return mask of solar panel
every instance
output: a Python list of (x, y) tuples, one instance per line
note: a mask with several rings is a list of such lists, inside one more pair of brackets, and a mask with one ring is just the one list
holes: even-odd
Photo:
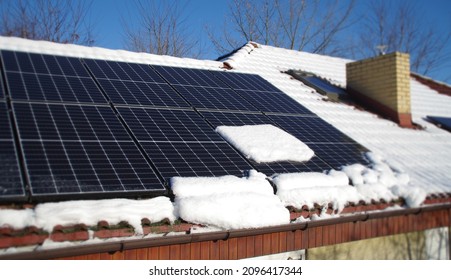
[[(213, 112), (201, 111), (200, 113), (205, 117), (207, 121), (215, 127), (222, 125), (231, 126), (253, 125), (266, 124), (274, 124), (271, 119), (261, 113), (254, 113), (250, 114), (246, 113), (220, 112)], [(302, 163), (298, 162), (289, 162), (257, 163), (252, 161), (252, 165), (258, 170), (268, 175), (272, 175), (276, 173), (303, 172), (319, 172), (330, 169), (329, 165), (316, 156), (307, 162)]]
[(111, 80), (99, 79), (99, 83), (113, 103), (117, 105), (131, 105), (167, 107), (190, 107), (169, 85), (165, 84), (153, 83), (137, 82), (131, 81)]
[(228, 174), (241, 175), (244, 170), (252, 169), (245, 159), (227, 143), (195, 112), (191, 110), (177, 110), (142, 108), (119, 107), (118, 111), (123, 118), (158, 170), (165, 179), (174, 176), (219, 176)]
[(232, 72), (226, 72), (214, 71), (213, 73), (226, 83), (230, 87), (234, 89), (240, 90), (263, 91), (276, 92), (280, 92), (280, 90), (266, 80), (259, 76), (254, 74), (248, 74)]
[(176, 67), (162, 66), (152, 65), (153, 68), (164, 77), (165, 80), (169, 83), (173, 85), (184, 85), (193, 86), (210, 87), (229, 88), (229, 86), (216, 76), (217, 75), (213, 74), (219, 71), (211, 71), (199, 69), (184, 68)]
[(447, 117), (429, 116), (427, 116), (428, 119), (440, 127), (446, 130), (451, 131), (451, 118)]
[(96, 78), (103, 79), (108, 79), (128, 81), (144, 82), (153, 83), (166, 83), (149, 65), (143, 64), (132, 63), (112, 61), (98, 60), (88, 59), (84, 59), (84, 61), (90, 70)]
[(196, 108), (201, 109), (233, 110), (238, 111), (258, 111), (258, 109), (248, 102), (241, 96), (231, 89), (221, 88), (205, 87), (185, 86), (175, 85), (174, 87), (190, 104)]
[(366, 166), (369, 162), (364, 158), (364, 153), (369, 152), (366, 148), (362, 146), (357, 143), (309, 143), (309, 147), (314, 150), (316, 155), (329, 164), (332, 168), (337, 169), (345, 165), (360, 163)]
[(33, 73), (55, 75), (59, 75), (83, 77), (90, 77), (89, 74), (83, 66), (81, 62), (78, 58), (38, 54), (20, 52), (6, 51), (2, 51), (2, 56), (6, 71)]
[(138, 140), (143, 141), (189, 142), (194, 141), (200, 142), (223, 141), (221, 137), (193, 110), (172, 110), (162, 109), (140, 108), (135, 108), (119, 107), (118, 111), (132, 131)]
[(27, 103), (14, 102), (13, 107), (19, 131), (21, 144), (23, 148), (27, 173), (30, 181), (32, 195), (36, 198), (43, 199), (54, 196), (77, 195), (83, 196), (95, 194), (106, 196), (119, 193), (123, 196), (142, 194), (148, 194), (154, 192), (161, 193), (165, 191), (161, 181), (139, 150), (117, 118), (111, 108), (104, 106), (91, 106)]
[(114, 104), (118, 105), (170, 107), (190, 107), (190, 105), (184, 101), (182, 97), (177, 94), (150, 66), (142, 64), (134, 64), (130, 63), (96, 60), (91, 60), (85, 59), (84, 61), (99, 83), (108, 97)]
[(202, 176), (217, 176), (228, 175), (243, 176), (243, 171), (253, 169), (243, 158), (240, 154), (230, 147), (228, 143), (224, 142), (140, 142), (144, 149), (154, 163), (157, 169), (165, 179), (175, 176), (195, 177)]
[(274, 115), (267, 115), (275, 124), (296, 137), (305, 143), (354, 143), (354, 141), (337, 129), (317, 116), (296, 116)]
[(6, 80), (12, 100), (42, 101), (53, 102), (66, 102), (106, 104), (107, 103), (100, 90), (84, 68), (79, 60), (74, 58), (60, 57), (16, 52), (2, 51), (2, 56), (4, 61)]
[(309, 110), (290, 97), (285, 94), (281, 92), (257, 91), (241, 90), (237, 90), (237, 93), (244, 97), (248, 101), (260, 110), (264, 112), (271, 113), (290, 114), (313, 115), (313, 113)]
[(19, 167), (16, 150), (11, 129), (6, 102), (0, 102), (0, 201), (7, 200), (25, 198), (25, 190), (23, 186), (22, 180)]

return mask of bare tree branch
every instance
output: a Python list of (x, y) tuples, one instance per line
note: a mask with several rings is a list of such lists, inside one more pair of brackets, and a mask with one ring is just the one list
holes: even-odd
[(162, 55), (168, 55), (181, 57), (184, 56), (196, 57), (200, 56), (201, 49), (199, 40), (192, 39), (192, 38), (185, 22), (186, 19), (182, 16), (182, 11), (187, 7), (181, 7), (178, 1), (152, 1), (136, 0), (134, 4), (139, 13), (140, 23), (136, 26), (132, 26), (123, 18), (122, 20), (125, 31), (125, 42), (128, 48), (134, 51), (145, 52)]
[[(333, 39), (343, 30), (349, 27), (349, 18), (353, 10), (355, 0), (350, 1), (344, 8), (344, 13), (338, 8), (343, 6), (339, 1), (323, 3), (319, 0), (268, 0), (264, 1), (254, 0), (234, 0), (229, 6), (229, 16), (234, 32), (230, 32), (230, 28), (224, 28), (223, 32), (215, 33), (207, 29), (209, 37), (219, 53), (235, 49), (248, 41), (255, 41), (266, 44), (292, 49), (307, 50), (318, 53), (325, 53), (339, 48), (332, 48), (331, 44), (338, 43)], [(225, 21), (224, 26), (229, 25)]]
[(412, 71), (425, 75), (432, 72), (445, 65), (451, 56), (450, 52), (446, 51), (446, 47), (449, 43), (451, 39), (451, 29), (446, 32), (437, 32), (422, 19), (421, 10), (417, 2), (407, 1), (395, 2), (395, 7), (393, 2), (383, 1), (371, 1), (369, 7), (370, 15), (362, 22), (361, 47), (361, 53), (363, 57), (367, 57), (377, 55), (376, 45), (385, 45), (387, 48), (387, 52), (402, 51), (410, 54)]
[(94, 44), (93, 33), (93, 27), (89, 22), (88, 16), (92, 1), (49, 0), (19, 0), (15, 1), (9, 0), (0, 2), (1, 16), (1, 20), (0, 33), (5, 36), (14, 36), (31, 39), (44, 40), (63, 43), (78, 43), (88, 45)]

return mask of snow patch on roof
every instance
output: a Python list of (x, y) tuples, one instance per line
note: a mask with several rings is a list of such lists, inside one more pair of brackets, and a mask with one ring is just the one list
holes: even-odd
[(35, 53), (83, 58), (107, 60), (146, 64), (186, 67), (208, 69), (214, 69), (218, 70), (224, 65), (220, 62), (208, 60), (200, 60), (189, 58), (181, 58), (163, 55), (157, 55), (146, 53), (140, 53), (123, 50), (115, 50), (96, 47), (89, 47), (72, 44), (62, 44), (45, 41), (31, 40), (13, 37), (4, 37), (0, 36), (0, 45), (2, 50), (9, 50)]
[(0, 227), (11, 227), (15, 229), (22, 229), (28, 226), (35, 226), (43, 229), (51, 233), (56, 225), (68, 226), (82, 224), (89, 226), (95, 226), (101, 221), (105, 221), (112, 225), (122, 222), (126, 222), (133, 226), (137, 234), (142, 234), (141, 220), (146, 218), (153, 222), (159, 222), (166, 219), (172, 222), (177, 218), (174, 213), (174, 207), (168, 197), (157, 197), (151, 199), (141, 200), (119, 199), (84, 201), (69, 201), (54, 203), (48, 203), (38, 204), (35, 209), (15, 210), (10, 210), (4, 209), (0, 210)]
[(265, 175), (251, 170), (247, 177), (240, 178), (233, 176), (212, 177), (208, 178), (202, 177), (198, 178), (192, 177), (176, 177), (171, 179), (171, 187), (175, 195), (175, 204), (176, 210), (182, 219), (192, 223), (206, 225), (226, 229), (235, 229), (254, 228), (284, 224), (290, 223), (289, 211), (284, 206), (277, 196), (273, 195), (273, 189), (267, 180)]
[(284, 161), (291, 161), (302, 162), (310, 160), (314, 156), (314, 152), (305, 144), (297, 138), (282, 130), (269, 124), (263, 125), (226, 126), (218, 126), (216, 130), (223, 138), (237, 149), (249, 159), (253, 160), (258, 163)]

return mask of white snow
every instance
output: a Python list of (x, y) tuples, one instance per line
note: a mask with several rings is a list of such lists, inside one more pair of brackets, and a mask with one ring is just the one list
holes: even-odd
[(19, 230), (24, 228), (30, 226), (34, 225), (34, 211), (31, 209), (23, 209), (19, 210), (11, 209), (0, 209), (0, 228), (3, 227), (8, 227)]
[(83, 201), (69, 201), (54, 203), (46, 203), (38, 204), (35, 209), (16, 210), (0, 209), (0, 227), (4, 227), (9, 226), (15, 229), (21, 229), (27, 226), (35, 226), (51, 233), (56, 225), (69, 226), (79, 224), (84, 224), (88, 226), (94, 226), (101, 221), (105, 221), (112, 225), (122, 222), (126, 222), (133, 226), (137, 234), (143, 234), (141, 223), (142, 218), (146, 218), (153, 222), (159, 222), (167, 218), (172, 223), (176, 218), (173, 205), (168, 197), (155, 197), (157, 198), (142, 200), (118, 199)]
[(179, 198), (193, 196), (203, 196), (226, 193), (241, 193), (245, 192), (250, 193), (257, 193), (267, 195), (273, 194), (273, 188), (267, 180), (265, 175), (254, 170), (250, 170), (248, 176), (240, 178), (235, 176), (229, 175), (218, 177), (171, 177), (170, 182), (171, 188), (174, 194)]
[(349, 184), (349, 180), (346, 174), (343, 172), (332, 170), (328, 174), (315, 172), (290, 173), (278, 174), (271, 177), (272, 182), (277, 185), (278, 192), (288, 190), (300, 188), (310, 188), (325, 187), (346, 186)]
[(171, 179), (171, 186), (175, 196), (175, 206), (177, 212), (183, 220), (193, 223), (228, 229), (234, 229), (255, 228), (259, 227), (286, 224), (290, 223), (289, 212), (284, 206), (278, 197), (274, 195), (273, 190), (265, 175), (251, 170), (247, 177), (240, 178), (235, 176), (227, 176), (206, 178), (202, 177), (198, 178), (194, 177), (175, 177)]
[(255, 193), (241, 192), (243, 193), (227, 193), (214, 195), (176, 198), (176, 206), (181, 218), (192, 223), (218, 227), (225, 229), (243, 229), (286, 224), (290, 223), (290, 217), (289, 212), (276, 195), (266, 195)]
[(277, 186), (277, 194), (286, 206), (291, 206), (299, 209), (305, 206), (313, 208), (314, 204), (325, 205), (332, 203), (334, 208), (340, 211), (350, 202), (355, 203), (362, 201), (369, 203), (373, 200), (378, 201), (382, 199), (388, 202), (403, 197), (409, 207), (418, 207), (425, 199), (427, 194), (424, 190), (409, 182), (409, 176), (398, 168), (390, 165), (379, 155), (370, 152), (367, 156), (371, 163), (369, 167), (359, 164), (355, 164), (343, 167), (341, 171), (332, 170), (327, 173), (316, 173), (312, 172), (281, 174), (272, 176), (271, 180)]
[(259, 163), (283, 161), (291, 161), (302, 162), (310, 160), (314, 153), (307, 145), (288, 133), (270, 124), (264, 124), (261, 125), (227, 126), (220, 126), (216, 128), (216, 131), (228, 142), (246, 156), (246, 157)]

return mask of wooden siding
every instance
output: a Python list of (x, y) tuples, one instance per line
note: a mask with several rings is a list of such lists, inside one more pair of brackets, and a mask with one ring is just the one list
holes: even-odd
[(121, 260), (130, 259), (167, 260), (196, 259), (206, 260), (215, 259), (232, 260), (279, 253), (296, 250), (313, 248), (323, 246), (404, 233), (420, 231), (433, 228), (451, 226), (451, 209), (443, 209), (435, 211), (425, 212), (417, 214), (395, 216), (369, 220), (365, 221), (349, 222), (308, 228), (304, 230), (299, 230), (260, 234), (250, 236), (231, 238), (224, 240), (207, 241), (161, 246), (120, 251), (112, 253), (101, 253), (70, 257), (60, 259), (81, 260), (94, 260), (103, 259), (112, 260), (117, 259)]

